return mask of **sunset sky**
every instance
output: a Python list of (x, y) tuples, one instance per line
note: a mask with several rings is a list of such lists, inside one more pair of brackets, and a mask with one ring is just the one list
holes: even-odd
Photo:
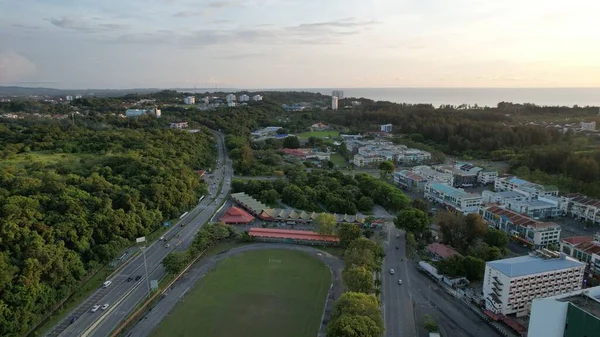
[(0, 85), (40, 86), (62, 88), (202, 87), (257, 88), (389, 87), (600, 87), (600, 0), (370, 0), (245, 0), (241, 1), (159, 0), (0, 0)]

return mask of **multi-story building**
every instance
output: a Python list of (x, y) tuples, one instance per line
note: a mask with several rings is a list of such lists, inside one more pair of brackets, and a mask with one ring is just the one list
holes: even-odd
[(529, 182), (515, 177), (510, 177), (500, 178), (500, 177), (495, 179), (494, 186), (495, 191), (516, 191), (521, 192), (525, 194), (534, 199), (540, 196), (552, 196), (557, 197), (559, 192), (557, 187), (552, 186), (546, 186), (534, 183)]
[(582, 131), (595, 131), (596, 129), (596, 123), (595, 121), (593, 122), (582, 122), (580, 123), (580, 127)]
[(544, 249), (530, 254), (531, 255), (486, 262), (483, 286), (483, 293), (486, 309), (496, 314), (508, 315), (512, 314), (523, 315), (529, 313), (531, 302), (535, 299), (558, 295), (580, 290), (583, 284), (585, 264), (563, 254)]
[(488, 169), (484, 168), (484, 169), (478, 172), (477, 181), (480, 185), (485, 185), (494, 184), (495, 180), (498, 176), (498, 172), (495, 170)]
[(338, 97), (334, 96), (332, 96), (331, 107), (332, 110), (338, 110)]
[(561, 211), (565, 214), (579, 220), (589, 221), (595, 223), (600, 223), (600, 200), (593, 199), (581, 194), (570, 194), (561, 197)]
[(541, 222), (496, 205), (482, 205), (479, 210), (479, 213), (484, 220), (486, 220), (491, 227), (502, 230), (514, 238), (520, 241), (536, 248), (545, 247), (552, 245), (558, 245), (560, 236), (561, 228), (558, 224), (551, 222)]
[(232, 94), (228, 94), (227, 96), (226, 94), (226, 101), (228, 102), (232, 102), (236, 101), (236, 95)]
[(594, 237), (588, 236), (579, 236), (564, 238), (560, 240), (560, 251), (587, 264), (588, 270), (596, 275), (600, 275), (600, 235), (596, 234)]
[(235, 107), (237, 105), (235, 101), (228, 101), (227, 104), (228, 107)]
[(69, 95), (67, 95), (66, 98), (67, 101), (72, 101), (73, 100), (73, 96)]
[(261, 101), (263, 100), (263, 96), (259, 95), (255, 95), (252, 97), (254, 101)]
[(380, 131), (382, 132), (391, 133), (392, 131), (392, 124), (382, 124), (384, 125), (380, 125)]
[(507, 201), (524, 201), (529, 200), (528, 196), (522, 193), (515, 191), (505, 191), (497, 192), (486, 190), (482, 191), (482, 192), (482, 201), (485, 205), (485, 203), (493, 203), (500, 204), (504, 205)]
[(210, 104), (210, 97), (206, 96), (203, 98), (203, 103), (207, 105)]
[(333, 91), (332, 92), (332, 97), (337, 97), (339, 99), (343, 99), (344, 97), (344, 92), (341, 90), (335, 90)]
[(453, 175), (453, 181), (454, 187), (471, 187), (476, 185), (478, 180), (478, 173), (484, 169), (467, 163), (458, 163), (452, 166), (448, 165), (441, 165), (434, 168), (438, 171), (448, 173)]
[(583, 289), (566, 294), (533, 300), (531, 310), (527, 335), (529, 337), (568, 337), (597, 336), (600, 331), (600, 287), (593, 287), (591, 288)]
[(495, 203), (500, 205), (504, 208), (526, 215), (535, 219), (541, 219), (557, 217), (562, 213), (560, 206), (561, 201), (558, 198), (549, 196), (533, 198), (530, 195), (516, 191), (505, 191), (501, 192), (483, 191), (482, 196), (483, 203)]
[(451, 186), (453, 186), (453, 175), (449, 173), (446, 173), (435, 170), (428, 166), (423, 165), (421, 166), (416, 166), (411, 169), (414, 172), (425, 178), (429, 182), (437, 182)]
[(243, 94), (239, 96), (239, 102), (247, 102), (251, 99), (250, 98), (248, 95), (244, 94)]
[(470, 213), (477, 213), (482, 200), (479, 194), (468, 193), (461, 189), (455, 188), (441, 183), (437, 183), (426, 183), (424, 190), (424, 197), (431, 201), (435, 201), (445, 206), (449, 206), (456, 210), (465, 214)]
[(403, 145), (396, 145), (390, 142), (373, 142), (347, 141), (346, 144), (347, 148), (351, 151), (357, 148), (357, 153), (354, 158), (355, 165), (360, 167), (378, 163), (384, 161), (392, 161), (400, 165), (412, 165), (426, 162), (431, 160), (431, 153), (424, 151), (415, 149), (411, 149)]
[(184, 104), (189, 105), (194, 105), (195, 103), (195, 97), (193, 96), (189, 96), (184, 98)]
[(393, 177), (395, 184), (400, 187), (405, 189), (417, 191), (423, 191), (426, 183), (427, 183), (427, 179), (416, 173), (410, 170), (402, 170), (400, 171), (394, 172)]
[(151, 108), (153, 109), (127, 109), (126, 112), (126, 117), (137, 117), (146, 114), (152, 115), (156, 117), (161, 117), (161, 110), (156, 108)]

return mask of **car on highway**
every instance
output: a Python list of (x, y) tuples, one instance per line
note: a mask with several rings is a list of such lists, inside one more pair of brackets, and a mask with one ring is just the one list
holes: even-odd
[(108, 302), (107, 304), (106, 302), (103, 306), (102, 304), (102, 310), (106, 310), (109, 306)]
[(402, 285), (402, 281), (400, 278), (398, 281), (399, 286), (400, 285)]
[(161, 241), (165, 241), (165, 237), (163, 236), (161, 236), (160, 239)]
[(70, 324), (73, 324), (78, 318), (78, 316), (73, 316), (70, 321)]
[(390, 274), (392, 275), (396, 274), (395, 273), (394, 269), (390, 269)]
[(400, 236), (400, 234), (398, 234), (397, 233), (396, 238), (399, 238)]
[(132, 281), (133, 278), (132, 277), (128, 277), (126, 281), (128, 282)]
[(112, 283), (112, 281), (107, 281), (103, 283), (103, 288), (108, 288)]
[(139, 281), (140, 280), (142, 276), (140, 275), (139, 275), (135, 277), (135, 281)]
[(96, 306), (92, 307), (91, 312), (96, 312), (100, 307), (100, 305), (94, 305)]
[(166, 244), (165, 246), (166, 248), (170, 248), (170, 244)]

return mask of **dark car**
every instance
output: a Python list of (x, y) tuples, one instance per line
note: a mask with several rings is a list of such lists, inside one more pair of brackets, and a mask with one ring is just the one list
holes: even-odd
[(78, 318), (78, 316), (73, 316), (70, 321), (70, 324), (73, 324)]
[(135, 281), (139, 281), (140, 280), (142, 276), (140, 275), (139, 275), (135, 277)]
[(133, 278), (132, 277), (128, 277), (127, 279), (127, 283), (128, 282), (132, 281)]

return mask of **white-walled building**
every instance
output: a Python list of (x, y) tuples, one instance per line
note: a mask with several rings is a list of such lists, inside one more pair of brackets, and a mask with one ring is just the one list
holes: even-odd
[(435, 170), (428, 166), (422, 165), (420, 166), (416, 166), (411, 169), (414, 172), (425, 178), (429, 182), (437, 182), (451, 186), (453, 186), (453, 175), (449, 173), (446, 173)]
[(334, 110), (338, 110), (338, 97), (334, 96), (332, 98), (331, 105), (331, 109)]
[(392, 133), (392, 124), (382, 124), (384, 125), (380, 125), (380, 132)]
[(210, 104), (210, 97), (206, 96), (203, 98), (203, 103), (207, 105)]
[(551, 297), (536, 299), (532, 302), (527, 337), (569, 337), (596, 336), (600, 331), (600, 286), (597, 286)]
[(514, 177), (507, 177), (503, 178), (496, 178), (494, 184), (494, 189), (497, 191), (517, 191), (525, 194), (532, 198), (535, 198), (539, 196), (552, 196), (557, 197), (559, 192), (557, 187), (551, 186), (546, 186), (534, 183), (529, 182), (525, 180)]
[(563, 254), (546, 250), (542, 250), (525, 256), (486, 262), (483, 286), (483, 293), (486, 309), (496, 314), (508, 315), (513, 314), (521, 315), (528, 314), (533, 299), (548, 297), (576, 291), (582, 289), (585, 266), (584, 264)]
[(596, 234), (594, 237), (590, 236), (577, 236), (564, 238), (560, 240), (560, 251), (574, 258), (587, 264), (588, 270), (596, 275), (600, 275), (600, 234)]
[(146, 114), (152, 115), (156, 117), (161, 117), (161, 110), (156, 108), (151, 108), (153, 109), (127, 109), (126, 112), (126, 117), (137, 117)]
[(255, 95), (251, 98), (255, 101), (261, 101), (263, 100), (263, 96), (259, 95)]
[(170, 123), (170, 128), (179, 129), (189, 128), (188, 127), (188, 122), (177, 122), (175, 123)]
[(401, 170), (393, 173), (394, 183), (398, 186), (405, 189), (417, 191), (423, 191), (428, 180), (417, 173), (410, 170)]
[(465, 214), (470, 213), (477, 213), (482, 200), (479, 194), (468, 193), (461, 189), (456, 188), (440, 183), (426, 183), (424, 190), (424, 197), (431, 201), (435, 201), (443, 205), (449, 206), (460, 212)]
[(493, 203), (501, 205), (502, 207), (518, 213), (526, 215), (537, 220), (538, 219), (553, 218), (561, 215), (561, 200), (555, 197), (547, 196), (533, 198), (526, 194), (515, 190), (513, 191), (505, 191), (501, 192), (485, 191), (482, 192), (482, 202), (485, 204)]
[[(431, 154), (425, 151), (409, 148), (404, 145), (396, 145), (390, 142), (383, 142), (379, 143), (375, 142), (357, 142), (357, 154), (354, 157), (353, 163), (359, 167), (371, 165), (384, 161), (392, 161), (399, 165), (408, 165), (421, 164), (431, 160)], [(353, 151), (356, 147), (352, 146), (355, 142), (349, 140), (346, 144), (349, 151)]]
[(237, 105), (235, 101), (228, 101), (227, 104), (228, 107), (235, 107)]
[(477, 181), (480, 185), (485, 185), (494, 184), (496, 179), (498, 176), (498, 172), (494, 170), (484, 169), (482, 171), (478, 172)]
[(227, 96), (226, 94), (226, 101), (228, 102), (232, 102), (236, 101), (236, 95), (232, 94), (228, 94)]
[(332, 92), (332, 97), (337, 97), (339, 99), (343, 99), (344, 97), (344, 92), (341, 90), (335, 90), (333, 91)]
[(482, 205), (479, 210), (479, 213), (483, 219), (487, 221), (490, 227), (498, 229), (503, 231), (512, 237), (528, 245), (538, 248), (543, 247), (547, 247), (551, 245), (558, 245), (560, 236), (561, 228), (558, 224), (551, 222), (541, 222), (526, 216), (496, 205)]
[(239, 102), (247, 102), (251, 99), (250, 98), (248, 95), (244, 94), (243, 94), (239, 96)]
[(189, 96), (184, 98), (184, 104), (189, 105), (194, 105), (196, 102), (196, 100), (194, 96)]
[(594, 121), (592, 122), (581, 122), (580, 125), (582, 131), (595, 131), (596, 129), (596, 122)]
[(579, 220), (589, 221), (595, 223), (600, 223), (600, 200), (589, 198), (582, 194), (570, 194), (561, 197), (561, 212)]
[(71, 95), (67, 95), (65, 99), (67, 100), (65, 101), (72, 101), (73, 100), (73, 96)]

